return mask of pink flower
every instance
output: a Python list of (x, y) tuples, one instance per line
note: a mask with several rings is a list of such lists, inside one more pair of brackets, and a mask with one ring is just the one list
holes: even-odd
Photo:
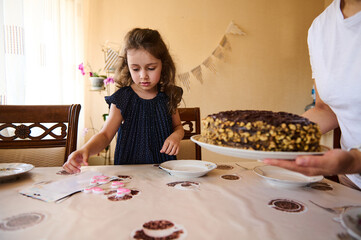
[(79, 63), (78, 69), (81, 71), (82, 75), (85, 75), (84, 68), (84, 66), (82, 62), (80, 65)]
[(82, 135), (84, 138), (87, 134), (89, 130), (88, 128), (84, 128), (82, 134)]
[[(106, 78), (106, 76), (104, 75), (102, 75), (99, 73), (102, 70), (100, 69), (99, 68), (99, 72), (95, 72), (92, 71), (92, 69), (88, 63), (86, 67), (90, 69), (89, 74), (90, 77), (97, 77)], [(78, 69), (80, 70), (82, 75), (84, 76), (86, 74), (84, 64), (82, 63), (78, 65)]]
[(104, 85), (109, 85), (107, 84), (113, 83), (114, 85), (114, 79), (111, 77), (107, 77), (109, 78), (104, 79)]

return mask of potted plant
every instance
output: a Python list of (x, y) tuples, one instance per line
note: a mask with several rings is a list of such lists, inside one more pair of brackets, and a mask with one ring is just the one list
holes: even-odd
[[(99, 74), (100, 70), (97, 72), (92, 71), (90, 66), (88, 65), (87, 65), (90, 69), (89, 76), (90, 84), (90, 90), (99, 91), (99, 90), (103, 90), (105, 89), (104, 84), (104, 82), (107, 78), (107, 76)], [(78, 69), (81, 71), (82, 75), (85, 75), (84, 66), (82, 62), (80, 65), (79, 63)]]

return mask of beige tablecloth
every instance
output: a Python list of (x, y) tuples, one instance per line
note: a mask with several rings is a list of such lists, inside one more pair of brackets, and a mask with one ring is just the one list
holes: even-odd
[[(339, 223), (332, 219), (337, 216), (311, 204), (309, 200), (328, 206), (338, 206), (350, 204), (361, 204), (361, 193), (325, 179), (321, 181), (327, 184), (326, 190), (320, 190), (309, 187), (294, 187), (288, 188), (272, 185), (263, 178), (257, 175), (251, 170), (245, 170), (234, 163), (223, 163), (217, 165), (227, 165), (220, 169), (215, 169), (203, 177), (188, 179), (177, 178), (152, 165), (102, 166), (83, 167), (83, 171), (98, 171), (108, 176), (127, 175), (132, 177), (125, 187), (140, 191), (130, 199), (121, 201), (111, 201), (104, 195), (78, 193), (59, 203), (48, 203), (19, 194), (20, 190), (40, 182), (61, 180), (72, 176), (56, 174), (62, 169), (57, 167), (41, 168), (35, 168), (14, 182), (0, 183), (0, 234), (0, 239), (130, 239), (133, 230), (141, 229), (143, 224), (151, 220), (165, 219), (182, 226), (185, 231), (186, 239), (337, 239), (336, 234), (345, 231)], [(1, 225), (13, 217), (28, 213), (36, 213), (45, 217), (38, 223), (22, 229), (14, 230), (8, 230)], [(250, 169), (262, 163), (256, 162), (237, 162), (242, 166)], [(176, 183), (170, 183), (183, 180), (190, 181), (191, 187), (181, 187)], [(221, 177), (225, 175), (239, 176), (239, 180), (228, 180)], [(300, 207), (297, 211), (291, 212), (295, 205)]]

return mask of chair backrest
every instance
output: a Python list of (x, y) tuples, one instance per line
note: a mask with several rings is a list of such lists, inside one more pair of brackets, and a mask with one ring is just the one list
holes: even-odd
[(334, 128), (333, 135), (333, 148), (341, 148), (340, 142), (341, 136), (341, 131), (339, 127), (338, 126), (335, 130)]
[[(19, 162), (30, 163), (36, 166), (61, 166), (67, 159), (70, 153), (76, 150), (77, 144), (78, 120), (81, 107), (78, 103), (71, 105), (0, 105), (0, 162)], [(53, 150), (57, 153), (56, 163), (48, 163), (52, 157), (51, 154), (54, 154)], [(15, 159), (10, 159), (9, 156), (15, 153), (16, 155)]]
[[(179, 113), (180, 117), (185, 133), (183, 140), (189, 140), (193, 135), (197, 135), (201, 133), (201, 129), (200, 108), (196, 107), (192, 108), (178, 108)], [(201, 160), (201, 147), (194, 143), (195, 147), (195, 159), (197, 160)]]
[[(341, 148), (340, 142), (341, 136), (341, 131), (339, 127), (338, 127), (333, 130), (333, 147), (334, 149), (339, 148)], [(339, 183), (340, 182), (339, 179), (338, 175), (334, 175), (330, 176), (326, 176), (324, 177), (328, 179)]]

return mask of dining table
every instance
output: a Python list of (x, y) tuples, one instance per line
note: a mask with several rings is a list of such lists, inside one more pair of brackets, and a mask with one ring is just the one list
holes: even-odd
[[(145, 223), (164, 221), (173, 223), (177, 234), (160, 239), (212, 239), (216, 240), (227, 239), (339, 239), (339, 234), (347, 231), (340, 222), (340, 212), (327, 211), (319, 206), (330, 207), (350, 205), (361, 206), (361, 192), (322, 177), (315, 182), (302, 185), (292, 184), (283, 184), (263, 176), (261, 167), (266, 166), (260, 161), (239, 161), (231, 162), (217, 162), (216, 167), (202, 176), (192, 176), (172, 174), (162, 169), (158, 164), (82, 166), (80, 174), (68, 174), (60, 167), (36, 167), (13, 179), (0, 182), (0, 239), (4, 240), (17, 239), (84, 239), (88, 240), (109, 239), (156, 239), (143, 234)], [(102, 184), (92, 185), (57, 200), (50, 198), (43, 200), (36, 191), (50, 185), (55, 192), (66, 184), (75, 183), (82, 176), (88, 179), (90, 185), (92, 180), (104, 178), (109, 179)], [(130, 190), (124, 197), (118, 194), (112, 183), (119, 182), (122, 187)], [(34, 195), (29, 194), (34, 190)]]

